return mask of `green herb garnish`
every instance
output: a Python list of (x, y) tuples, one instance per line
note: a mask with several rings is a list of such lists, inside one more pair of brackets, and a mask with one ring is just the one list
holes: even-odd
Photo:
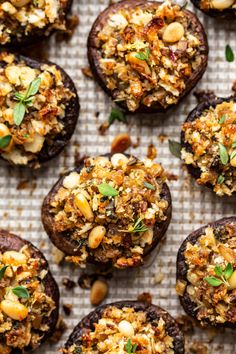
[(124, 123), (127, 123), (127, 119), (123, 112), (120, 110), (116, 108), (112, 108), (108, 121), (109, 125), (112, 125), (116, 120)]
[(217, 184), (222, 184), (223, 183), (225, 179), (224, 176), (220, 175), (217, 180)]
[(236, 155), (236, 150), (233, 150), (233, 151), (230, 156), (231, 161)]
[(125, 346), (125, 349), (128, 354), (132, 354), (136, 352), (137, 346), (137, 344), (132, 345), (131, 340), (132, 339), (128, 339), (128, 340)]
[(8, 267), (8, 265), (4, 266), (0, 269), (0, 281), (4, 276), (5, 272)]
[(220, 143), (218, 144), (219, 148), (220, 159), (222, 164), (225, 165), (227, 164), (229, 160), (229, 156), (226, 148), (223, 144)]
[(181, 158), (181, 144), (179, 142), (171, 140), (168, 140), (169, 145), (169, 149), (172, 154), (173, 155), (178, 158)]
[(151, 184), (145, 181), (144, 184), (145, 187), (151, 190), (155, 190), (156, 189), (155, 186), (154, 186)]
[(12, 138), (12, 136), (10, 135), (6, 135), (0, 138), (0, 149), (6, 148), (9, 144)]
[(227, 44), (225, 50), (225, 56), (227, 61), (229, 62), (233, 62), (234, 60), (234, 53), (230, 45)]
[(144, 61), (149, 61), (150, 57), (150, 50), (149, 48), (145, 48), (145, 52), (141, 52), (135, 55), (136, 58)]
[(120, 230), (118, 231), (129, 233), (137, 233), (144, 232), (148, 231), (148, 227), (146, 227), (145, 223), (144, 225), (142, 219), (140, 218), (138, 218), (135, 222), (133, 226), (129, 227), (128, 230)]
[(18, 126), (21, 124), (24, 118), (26, 111), (27, 106), (31, 106), (34, 97), (38, 91), (41, 83), (41, 78), (38, 77), (33, 80), (30, 84), (25, 94), (24, 94), (17, 92), (15, 93), (14, 98), (19, 102), (15, 105), (13, 113), (14, 123)]
[(116, 196), (120, 193), (117, 190), (108, 184), (107, 183), (103, 183), (98, 186), (98, 189), (99, 191), (102, 195), (107, 196)]
[(219, 124), (223, 124), (225, 120), (227, 117), (227, 115), (225, 114), (223, 115), (222, 115), (219, 121)]
[(28, 290), (23, 286), (16, 286), (18, 287), (14, 287), (12, 290), (12, 291), (18, 298), (27, 299), (30, 297)]
[(214, 271), (217, 277), (211, 276), (204, 277), (204, 280), (208, 282), (211, 285), (215, 287), (216, 287), (224, 283), (227, 286), (229, 286), (229, 284), (227, 280), (232, 276), (233, 272), (233, 267), (231, 263), (228, 263), (225, 269), (223, 270), (221, 266), (222, 265), (217, 264), (214, 269)]

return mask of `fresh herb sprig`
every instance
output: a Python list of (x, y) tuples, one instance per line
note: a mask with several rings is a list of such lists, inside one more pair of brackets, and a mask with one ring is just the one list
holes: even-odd
[(148, 231), (148, 227), (146, 227), (146, 226), (143, 222), (141, 218), (138, 218), (135, 222), (133, 226), (132, 226), (126, 230), (120, 230), (118, 231), (129, 233), (137, 233), (144, 232)]
[(9, 145), (12, 138), (12, 136), (10, 135), (6, 135), (0, 138), (0, 149), (4, 149), (5, 148)]
[(217, 287), (221, 285), (221, 284), (225, 284), (227, 287), (229, 286), (228, 279), (232, 276), (233, 272), (233, 267), (231, 263), (228, 263), (224, 270), (221, 265), (217, 264), (214, 269), (214, 271), (217, 277), (211, 276), (204, 277), (204, 280), (208, 282), (211, 285), (215, 287)]
[(173, 155), (178, 158), (181, 158), (181, 146), (180, 142), (179, 142), (172, 140), (168, 139), (169, 149), (172, 154)]
[(228, 163), (229, 159), (229, 155), (227, 150), (225, 146), (221, 143), (218, 144), (219, 149), (220, 159), (222, 164), (225, 165)]
[(110, 113), (108, 121), (109, 125), (109, 126), (113, 124), (116, 120), (124, 123), (127, 123), (127, 119), (124, 113), (120, 110), (116, 108), (112, 108), (111, 113)]
[(135, 57), (140, 60), (145, 61), (147, 61), (147, 63), (150, 59), (150, 50), (149, 48), (145, 48), (145, 52), (141, 52), (136, 54)]
[(18, 298), (27, 299), (30, 297), (28, 290), (23, 286), (17, 286), (13, 288), (12, 291)]
[(226, 118), (227, 118), (227, 115), (225, 114), (223, 114), (219, 120), (220, 121), (217, 123), (222, 124), (224, 123)]
[(125, 346), (125, 349), (128, 354), (132, 354), (136, 352), (137, 346), (136, 342), (134, 345), (133, 345), (130, 338), (129, 338)]
[(143, 183), (146, 188), (151, 190), (155, 190), (156, 189), (155, 186), (145, 181), (143, 182), (145, 183)]
[(15, 124), (18, 126), (21, 124), (24, 118), (26, 111), (27, 106), (31, 106), (33, 101), (34, 96), (36, 95), (39, 89), (41, 82), (41, 78), (39, 77), (33, 80), (28, 87), (28, 88), (25, 94), (20, 93), (16, 92), (14, 96), (15, 100), (19, 101), (14, 107), (13, 116)]
[(8, 265), (3, 266), (0, 270), (0, 279), (1, 281), (4, 276), (5, 272), (8, 267)]

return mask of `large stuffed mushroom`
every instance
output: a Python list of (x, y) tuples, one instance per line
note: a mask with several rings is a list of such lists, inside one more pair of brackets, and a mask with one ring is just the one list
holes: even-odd
[(72, 4), (72, 0), (16, 0), (1, 0), (0, 7), (0, 16), (1, 20), (0, 27), (0, 46), (10, 46), (21, 45), (27, 43), (34, 43), (34, 41), (48, 36), (56, 30), (66, 30), (66, 17), (70, 10)]
[(165, 112), (169, 107), (177, 105), (182, 97), (186, 95), (197, 83), (205, 71), (208, 57), (208, 46), (205, 32), (196, 15), (168, 1), (164, 3), (140, 0), (125, 0), (110, 6), (98, 16), (90, 32), (88, 40), (88, 57), (94, 77), (105, 91), (116, 103), (129, 112)]
[(182, 159), (186, 165), (190, 174), (195, 178), (198, 184), (208, 186), (219, 196), (230, 196), (235, 193), (236, 189), (236, 132), (235, 128), (236, 118), (236, 97), (220, 98), (211, 99), (198, 105), (189, 115), (182, 127), (181, 140), (182, 149), (181, 154)]
[(43, 163), (58, 155), (69, 141), (75, 129), (79, 112), (79, 103), (77, 93), (73, 82), (63, 69), (51, 62), (39, 62), (26, 57), (6, 52), (0, 52), (0, 98), (1, 102), (0, 125), (0, 157), (15, 165), (37, 168)]
[(7, 231), (0, 230), (0, 285), (1, 289), (0, 296), (0, 311), (1, 323), (0, 352), (3, 354), (24, 353), (28, 351), (36, 349), (47, 339), (53, 334), (58, 319), (59, 297), (59, 292), (58, 287), (49, 269), (48, 264), (42, 253), (29, 242)]
[(183, 307), (187, 314), (199, 321), (202, 326), (229, 327), (235, 328), (236, 324), (236, 306), (235, 302), (236, 294), (236, 217), (228, 217), (209, 224), (191, 233), (182, 244), (179, 250), (177, 260), (177, 282), (176, 289)]
[(206, 14), (213, 17), (230, 18), (235, 18), (236, 16), (236, 1), (234, 0), (191, 0), (193, 4)]
[(81, 320), (70, 336), (63, 350), (64, 354), (91, 353), (97, 354), (100, 353), (109, 353), (112, 346), (112, 353), (151, 353), (174, 354), (184, 354), (184, 338), (175, 320), (164, 310), (157, 306), (135, 301), (123, 301), (101, 306)]
[(52, 242), (67, 255), (66, 259), (83, 267), (88, 263), (97, 263), (122, 268), (137, 266), (142, 264), (146, 256), (159, 245), (165, 234), (171, 218), (171, 198), (164, 171), (160, 165), (148, 159), (140, 160), (131, 156), (127, 157), (121, 154), (87, 158), (80, 166), (61, 177), (45, 198), (42, 208), (42, 219), (44, 227)]

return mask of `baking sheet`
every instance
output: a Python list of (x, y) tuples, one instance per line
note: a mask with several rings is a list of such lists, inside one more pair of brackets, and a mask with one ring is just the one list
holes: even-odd
[[(76, 131), (70, 144), (62, 154), (42, 170), (30, 172), (4, 165), (0, 165), (0, 226), (24, 237), (40, 247), (49, 261), (53, 273), (61, 289), (61, 304), (72, 304), (72, 314), (68, 317), (63, 315), (68, 327), (60, 342), (53, 345), (47, 344), (36, 352), (50, 354), (57, 352), (80, 319), (92, 309), (89, 299), (89, 291), (76, 286), (73, 290), (67, 291), (62, 285), (62, 279), (66, 277), (72, 279), (77, 283), (80, 270), (69, 266), (58, 267), (52, 254), (52, 247), (41, 225), (40, 210), (43, 198), (64, 169), (73, 168), (76, 154), (85, 155), (102, 154), (109, 151), (112, 139), (119, 133), (128, 131), (134, 143), (141, 137), (139, 148), (131, 148), (129, 152), (142, 157), (146, 156), (149, 144), (153, 143), (157, 150), (157, 160), (163, 164), (167, 171), (178, 176), (178, 180), (169, 182), (173, 200), (173, 217), (167, 233), (167, 238), (158, 256), (150, 267), (132, 271), (117, 271), (110, 283), (109, 295), (106, 302), (124, 299), (136, 299), (138, 294), (148, 290), (153, 298), (153, 302), (168, 310), (174, 317), (183, 313), (175, 292), (175, 266), (177, 250), (182, 241), (191, 232), (202, 225), (222, 217), (234, 215), (236, 210), (235, 198), (221, 199), (212, 194), (209, 190), (199, 187), (187, 176), (178, 159), (171, 155), (168, 148), (168, 138), (161, 142), (160, 135), (179, 140), (180, 124), (197, 102), (191, 93), (182, 103), (179, 108), (164, 116), (144, 116), (130, 117), (128, 126), (121, 123), (114, 123), (104, 137), (97, 132), (99, 127), (108, 117), (111, 107), (111, 102), (94, 82), (83, 75), (81, 69), (87, 66), (86, 47), (87, 34), (95, 18), (108, 4), (109, 0), (74, 0), (73, 11), (79, 16), (80, 22), (70, 42), (56, 42), (54, 37), (49, 43), (49, 58), (63, 67), (74, 80), (80, 97), (81, 111)], [(208, 34), (210, 49), (209, 66), (197, 89), (213, 89), (219, 95), (226, 96), (231, 93), (232, 82), (236, 79), (236, 63), (228, 63), (224, 56), (225, 45), (229, 43), (236, 52), (236, 22), (212, 20), (195, 9)], [(218, 333), (212, 341), (212, 333), (202, 331), (197, 329), (195, 335), (190, 340), (198, 340), (208, 344), (210, 353), (217, 353), (231, 354), (236, 353), (236, 341), (231, 331)], [(160, 284), (155, 284), (155, 277), (160, 272), (165, 277)], [(192, 10), (192, 5), (187, 6)]]

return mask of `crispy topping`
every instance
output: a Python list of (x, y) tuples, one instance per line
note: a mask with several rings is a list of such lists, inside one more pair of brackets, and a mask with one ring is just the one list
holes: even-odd
[(88, 258), (91, 257), (99, 262), (111, 262), (117, 267), (126, 267), (142, 263), (144, 250), (147, 245), (152, 245), (154, 224), (165, 221), (168, 202), (162, 196), (163, 185), (165, 181), (164, 168), (148, 159), (142, 161), (120, 154), (115, 154), (111, 158), (103, 157), (89, 158), (85, 160), (84, 166), (80, 173), (72, 172), (64, 178), (62, 185), (53, 196), (50, 203), (51, 211), (55, 221), (53, 226), (55, 232), (67, 235), (70, 233), (70, 237), (78, 243), (78, 256), (67, 257), (67, 260), (76, 262), (82, 266), (86, 264)]
[(133, 5), (129, 7), (125, 6), (110, 15), (107, 21), (98, 34), (97, 41), (97, 46), (101, 54), (100, 63), (101, 70), (106, 77), (107, 87), (113, 92), (116, 101), (124, 101), (131, 112), (137, 110), (141, 104), (149, 107), (154, 105), (164, 108), (177, 103), (186, 88), (186, 83), (202, 64), (203, 59), (202, 48), (202, 42), (199, 32), (191, 27), (191, 19), (177, 6), (167, 1), (158, 7), (149, 2), (146, 6)]
[(43, 280), (48, 272), (45, 268), (45, 261), (42, 259), (31, 258), (31, 249), (25, 246), (18, 252), (10, 250), (0, 254), (0, 322), (1, 344), (6, 352), (10, 354), (16, 348), (22, 350), (27, 347), (37, 348), (39, 346), (42, 336), (49, 330), (48, 319), (55, 307), (53, 299), (46, 295)]
[(165, 321), (161, 318), (152, 320), (149, 320), (144, 312), (140, 311), (136, 311), (132, 308), (124, 307), (121, 310), (113, 306), (110, 306), (103, 311), (102, 316), (95, 325), (95, 329), (87, 332), (80, 340), (81, 344), (72, 346), (63, 352), (66, 354), (73, 354), (81, 351), (81, 353), (92, 353), (96, 354), (101, 353), (109, 353), (112, 347), (112, 353), (134, 353), (136, 352), (142, 354), (151, 353), (156, 354), (160, 353), (165, 354), (174, 354), (173, 343), (173, 338), (168, 335), (165, 325)]
[(2, 45), (10, 43), (12, 41), (21, 41), (22, 37), (29, 36), (38, 32), (42, 34), (42, 29), (45, 33), (45, 35), (49, 35), (53, 29), (65, 30), (65, 11), (68, 1), (52, 0), (39, 0), (35, 1), (31, 0), (14, 0), (6, 1), (2, 0), (0, 6), (0, 16), (1, 20), (0, 29), (0, 44)]
[(235, 303), (236, 295), (236, 230), (234, 224), (229, 224), (225, 226), (220, 226), (215, 229), (211, 227), (207, 227), (202, 235), (197, 240), (194, 244), (188, 243), (184, 254), (186, 263), (188, 267), (187, 278), (188, 282), (186, 291), (190, 298), (196, 305), (196, 314), (197, 318), (203, 325), (209, 323), (214, 325), (227, 322), (236, 323), (236, 307)]
[[(63, 134), (65, 113), (66, 108), (74, 94), (68, 88), (64, 87), (63, 79), (59, 70), (53, 65), (43, 64), (40, 69), (36, 69), (29, 66), (23, 61), (18, 62), (13, 54), (8, 54), (4, 52), (0, 54), (1, 67), (0, 70), (0, 99), (1, 103), (0, 120), (0, 152), (3, 157), (15, 164), (24, 165), (37, 160), (37, 156), (43, 148), (44, 143), (51, 144), (58, 134)], [(7, 142), (6, 137), (10, 137)]]
[(192, 121), (188, 121), (184, 123), (182, 130), (184, 134), (184, 142), (188, 146), (183, 148), (181, 152), (182, 158), (187, 165), (191, 165), (195, 168), (200, 169), (200, 175), (196, 182), (205, 185), (211, 185), (216, 194), (220, 196), (227, 195), (232, 195), (236, 190), (236, 109), (236, 105), (234, 101), (230, 101), (217, 104), (215, 108), (211, 107), (203, 112), (198, 118)]

